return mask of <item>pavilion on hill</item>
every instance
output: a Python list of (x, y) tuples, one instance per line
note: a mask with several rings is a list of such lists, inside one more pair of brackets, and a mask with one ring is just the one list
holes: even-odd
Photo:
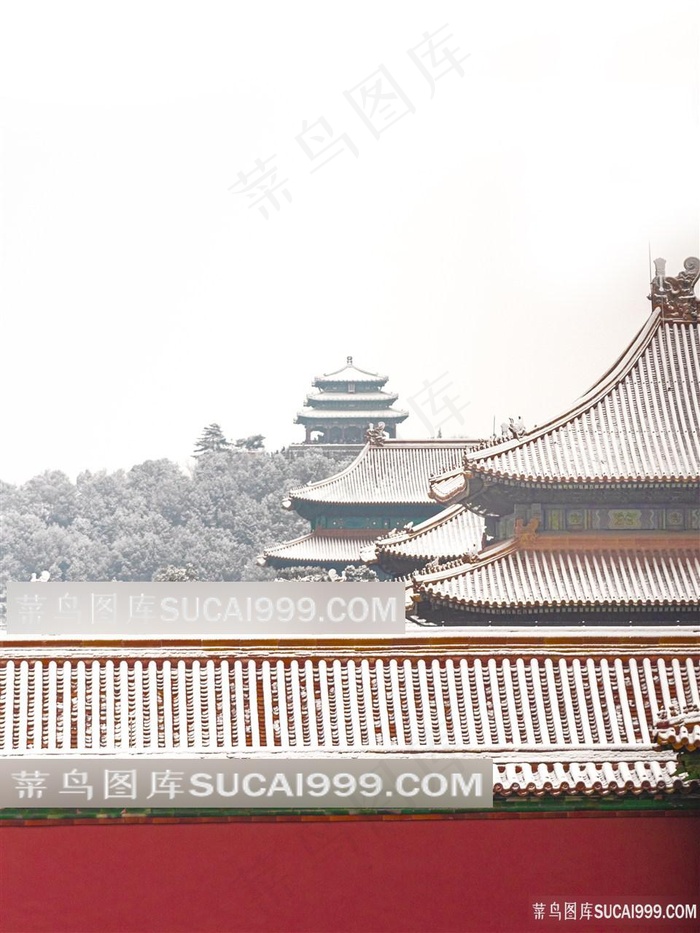
[[(140, 756), (179, 756), (210, 761), (278, 756), (289, 759), (402, 757), (450, 760), (459, 754), (493, 761), (494, 810), (443, 813), (466, 821), (458, 839), (468, 847), (478, 818), (498, 817), (498, 851), (522, 851), (521, 814), (581, 811), (596, 819), (628, 811), (662, 817), (699, 811), (700, 785), (695, 765), (700, 748), (700, 683), (699, 424), (697, 302), (693, 293), (700, 263), (688, 260), (684, 277), (654, 279), (652, 316), (620, 360), (570, 411), (521, 437), (499, 442), (371, 440), (352, 465), (335, 476), (290, 492), (289, 504), (313, 524), (305, 545), (320, 546), (331, 533), (382, 537), (373, 552), (397, 569), (431, 555), (453, 561), (441, 570), (417, 572), (409, 589), (418, 616), (436, 625), (407, 624), (403, 635), (352, 638), (255, 637), (84, 640), (3, 638), (0, 649), (0, 756), (17, 758), (96, 755), (121, 761)], [(80, 800), (80, 809), (44, 811), (18, 807), (0, 813), (5, 820), (157, 819), (159, 810), (95, 810)], [(342, 837), (339, 813), (354, 820), (378, 814), (399, 822), (414, 812), (394, 797), (348, 811), (341, 804), (323, 813), (332, 845)], [(309, 820), (306, 810), (206, 810), (181, 809), (174, 800), (166, 819), (215, 818)], [(540, 860), (544, 877), (568, 820), (542, 819), (543, 856), (535, 845), (527, 858)], [(299, 541), (267, 550), (271, 563), (285, 559), (279, 550), (300, 554)], [(671, 847), (677, 838), (680, 820), (672, 819), (663, 832)], [(636, 858), (639, 846), (629, 844), (615, 863)], [(602, 850), (590, 847), (585, 856), (598, 867)], [(390, 537), (385, 532), (402, 522), (415, 523)], [(490, 541), (479, 551), (482, 520)]]
[(401, 423), (408, 417), (408, 412), (392, 408), (398, 398), (397, 394), (384, 390), (389, 377), (360, 369), (354, 364), (352, 356), (348, 356), (344, 368), (316, 377), (312, 383), (316, 391), (306, 396), (304, 407), (296, 414), (295, 423), (305, 426), (306, 437), (303, 444), (291, 446), (290, 451), (295, 452), (306, 449), (312, 444), (320, 448), (343, 446), (348, 453), (358, 453), (365, 440), (366, 430), (375, 425), (382, 424), (385, 435), (389, 438), (395, 438), (397, 425)]
[[(438, 514), (443, 508), (429, 497), (429, 480), (431, 476), (452, 469), (460, 463), (464, 450), (477, 445), (479, 441), (434, 439), (413, 441), (386, 440), (374, 437), (367, 443), (353, 463), (338, 473), (321, 481), (292, 490), (283, 503), (284, 507), (295, 511), (310, 522), (312, 531), (291, 541), (268, 547), (259, 560), (261, 564), (275, 567), (316, 566), (339, 570), (362, 563), (361, 553), (387, 531), (422, 522)], [(472, 546), (480, 547), (484, 520), (474, 515)]]
[[(679, 277), (665, 277), (661, 259), (651, 288), (652, 313), (636, 337), (608, 372), (564, 414), (517, 438), (490, 441), (478, 450), (467, 451), (459, 467), (431, 480), (431, 499), (446, 506), (459, 504), (484, 516), (488, 545), (480, 554), (459, 558), (438, 568), (432, 566), (414, 575), (410, 591), (418, 617), (442, 624), (637, 624), (696, 623), (700, 618), (700, 341), (698, 335), (698, 302), (693, 289), (700, 276), (700, 260), (690, 258)], [(390, 538), (376, 542), (375, 553), (387, 568), (393, 561)], [(441, 524), (443, 538), (454, 515), (447, 513), (433, 522), (433, 538)]]

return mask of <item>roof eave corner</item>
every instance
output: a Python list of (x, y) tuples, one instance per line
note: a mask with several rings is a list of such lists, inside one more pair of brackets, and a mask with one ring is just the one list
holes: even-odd
[[(451, 471), (429, 479), (428, 492), (428, 497), (437, 503), (446, 506), (460, 503), (467, 498), (469, 491), (469, 481), (472, 475), (471, 470), (464, 468)], [(454, 486), (455, 482), (459, 485)]]
[(378, 558), (376, 542), (366, 547), (360, 548), (360, 558), (363, 563), (369, 565), (378, 564)]

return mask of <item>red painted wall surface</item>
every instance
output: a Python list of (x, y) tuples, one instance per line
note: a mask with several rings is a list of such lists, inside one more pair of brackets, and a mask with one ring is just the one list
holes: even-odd
[(133, 825), (21, 826), (0, 828), (1, 924), (2, 933), (105, 931), (323, 931), (405, 931), (654, 930), (661, 931), (700, 930), (700, 921), (613, 922), (534, 920), (533, 904), (558, 898), (575, 902), (609, 902), (632, 898), (669, 903), (696, 903), (700, 918), (700, 820), (694, 816), (568, 816), (443, 820), (324, 822), (249, 822)]

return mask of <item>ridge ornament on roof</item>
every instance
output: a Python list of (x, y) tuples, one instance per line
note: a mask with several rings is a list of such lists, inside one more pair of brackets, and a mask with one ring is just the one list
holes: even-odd
[(684, 263), (684, 270), (675, 277), (665, 276), (666, 260), (662, 258), (655, 259), (654, 263), (656, 275), (651, 283), (651, 293), (648, 297), (652, 302), (653, 309), (660, 308), (662, 320), (697, 323), (700, 304), (693, 291), (700, 276), (700, 258), (688, 257)]
[(518, 437), (501, 438), (466, 453), (460, 470), (454, 468), (430, 480), (430, 497), (441, 504), (467, 500), (472, 508), (481, 509), (488, 497), (487, 484), (577, 485), (588, 484), (609, 488), (611, 484), (652, 484), (657, 487), (696, 484), (700, 473), (700, 436), (697, 429), (700, 398), (697, 363), (700, 353), (700, 336), (697, 325), (699, 303), (691, 291), (700, 276), (700, 260), (690, 258), (685, 261), (685, 271), (675, 278), (666, 278), (660, 268), (652, 286), (653, 311), (634, 339), (609, 370), (591, 388), (560, 415)]
[(515, 518), (514, 537), (517, 545), (523, 547), (529, 547), (534, 544), (536, 533), (540, 523), (539, 518), (533, 517), (526, 525), (521, 518)]
[(385, 430), (385, 423), (381, 420), (376, 426), (371, 422), (365, 432), (365, 441), (371, 445), (380, 446), (390, 437)]
[(682, 710), (678, 701), (674, 699), (668, 706), (659, 710), (654, 726), (653, 739), (660, 745), (669, 745), (678, 750), (684, 748), (690, 751), (700, 751), (700, 703), (692, 703)]

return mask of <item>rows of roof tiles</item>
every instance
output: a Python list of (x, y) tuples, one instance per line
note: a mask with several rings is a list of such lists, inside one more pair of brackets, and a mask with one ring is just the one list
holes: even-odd
[(352, 564), (361, 564), (361, 552), (366, 548), (370, 547), (381, 531), (356, 534), (346, 531), (339, 533), (315, 531), (284, 543), (267, 548), (264, 553), (264, 559), (282, 560), (305, 565), (315, 565), (319, 562), (334, 562)]
[(357, 403), (367, 403), (369, 406), (375, 403), (386, 404), (388, 408), (394, 402), (398, 399), (398, 394), (381, 391), (360, 391), (355, 392), (339, 391), (327, 391), (311, 393), (307, 396), (305, 404), (316, 408), (316, 403), (324, 403), (344, 402), (349, 401)]
[(677, 765), (671, 761), (629, 762), (608, 760), (598, 763), (579, 764), (560, 761), (532, 766), (528, 764), (495, 766), (494, 785), (494, 794), (498, 796), (553, 796), (574, 795), (602, 797), (632, 795), (638, 796), (644, 793), (686, 793), (692, 791), (700, 782), (695, 781), (690, 784), (679, 777)]
[(586, 764), (627, 752), (637, 761), (656, 759), (653, 729), (665, 709), (675, 704), (682, 711), (700, 703), (700, 657), (692, 655), (628, 658), (545, 657), (473, 658), (423, 656), (419, 658), (277, 658), (168, 658), (113, 659), (106, 652), (90, 661), (49, 657), (4, 662), (0, 668), (0, 747), (4, 755), (28, 752), (206, 754), (292, 752), (352, 753), (379, 751), (402, 752), (479, 752), (492, 756), (502, 753), (534, 766), (553, 758)]
[(455, 505), (407, 530), (381, 537), (366, 551), (369, 557), (385, 554), (402, 558), (423, 561), (438, 559), (454, 560), (467, 554), (481, 549), (485, 519), (461, 505)]
[(427, 491), (429, 476), (455, 468), (461, 461), (463, 450), (473, 442), (465, 440), (449, 441), (402, 442), (388, 441), (380, 446), (367, 444), (354, 462), (341, 472), (322, 481), (291, 490), (290, 499), (337, 504), (376, 504), (409, 503), (432, 504)]
[[(628, 350), (611, 370), (567, 413), (528, 433), (522, 439), (509, 441), (473, 453), (467, 466), (470, 472), (525, 481), (551, 482), (650, 481), (697, 481), (700, 471), (700, 344), (697, 324), (662, 322), (658, 311), (652, 315)], [(447, 501), (464, 490), (464, 484), (454, 475), (433, 481), (435, 496), (439, 501)]]
[(590, 551), (564, 550), (532, 550), (519, 547), (514, 540), (484, 551), (478, 560), (433, 573), (417, 575), (413, 585), (415, 593), (421, 597), (463, 606), (517, 608), (534, 606), (551, 607), (576, 606), (697, 606), (700, 602), (700, 552), (693, 548), (594, 550)]

